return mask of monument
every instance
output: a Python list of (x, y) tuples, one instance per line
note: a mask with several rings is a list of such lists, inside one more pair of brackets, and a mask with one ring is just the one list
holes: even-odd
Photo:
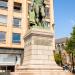
[(49, 27), (45, 26), (45, 5), (44, 0), (32, 0), (31, 9), (29, 13), (29, 23), (30, 29), (28, 29), (28, 30), (24, 37), (25, 46), (24, 47), (24, 57), (22, 65), (21, 65), (17, 67), (16, 68), (15, 74), (13, 75), (53, 75), (51, 74), (56, 75), (70, 75), (66, 73), (69, 73), (65, 71), (63, 71), (63, 69), (56, 64), (54, 59), (53, 50), (55, 49), (54, 46), (54, 33), (52, 32), (51, 31)]

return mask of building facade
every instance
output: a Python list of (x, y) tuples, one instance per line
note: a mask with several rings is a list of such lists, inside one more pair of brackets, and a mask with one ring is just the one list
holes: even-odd
[[(24, 45), (24, 39), (23, 41), (24, 36), (27, 31), (29, 27), (28, 19), (29, 17), (28, 13), (31, 7), (31, 4), (32, 0), (0, 0), (0, 69), (6, 69), (6, 68), (10, 70), (14, 70), (15, 65), (17, 64), (21, 64), (22, 62), (23, 57)], [(45, 0), (44, 3), (46, 4), (45, 9), (45, 23), (48, 27), (49, 25), (49, 27), (52, 33), (53, 32), (54, 34), (54, 23), (53, 8), (53, 0)], [(10, 67), (12, 68), (9, 68)]]

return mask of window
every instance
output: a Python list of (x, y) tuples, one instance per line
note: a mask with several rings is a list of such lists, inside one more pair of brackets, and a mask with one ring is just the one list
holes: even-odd
[[(4, 65), (15, 65), (16, 61), (15, 62), (16, 58), (16, 55), (12, 54), (0, 54), (0, 64), (2, 65), (6, 64)], [(20, 58), (19, 57), (19, 59), (20, 59)]]
[(20, 43), (21, 41), (20, 33), (13, 33), (12, 40), (13, 43)]
[(7, 16), (5, 15), (0, 15), (0, 23), (2, 23), (6, 24), (7, 22)]
[(47, 7), (45, 7), (45, 15), (48, 19), (50, 15), (49, 14), (49, 8)]
[(4, 42), (6, 39), (6, 32), (0, 32), (0, 42)]
[(7, 2), (9, 1), (5, 0), (0, 0), (0, 8), (7, 8)]
[(14, 2), (14, 11), (18, 11), (21, 12), (22, 4), (20, 3)]
[(21, 25), (21, 19), (19, 18), (13, 18), (13, 26), (16, 27), (20, 27)]

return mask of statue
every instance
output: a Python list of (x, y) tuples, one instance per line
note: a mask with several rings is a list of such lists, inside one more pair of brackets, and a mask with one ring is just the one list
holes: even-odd
[(45, 7), (44, 0), (32, 0), (31, 9), (29, 13), (29, 18), (30, 26), (34, 26), (33, 25), (44, 27), (45, 22), (44, 18), (45, 20)]
[(30, 26), (32, 26), (36, 24), (35, 19), (35, 13), (32, 7), (31, 10), (29, 12), (29, 20)]

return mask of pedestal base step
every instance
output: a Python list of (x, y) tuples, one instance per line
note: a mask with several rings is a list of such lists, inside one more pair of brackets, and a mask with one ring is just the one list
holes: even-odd
[(72, 75), (68, 70), (64, 70), (66, 71), (62, 70), (52, 70), (54, 69), (50, 70), (42, 70), (38, 69), (40, 70), (20, 70), (12, 74), (13, 75)]

